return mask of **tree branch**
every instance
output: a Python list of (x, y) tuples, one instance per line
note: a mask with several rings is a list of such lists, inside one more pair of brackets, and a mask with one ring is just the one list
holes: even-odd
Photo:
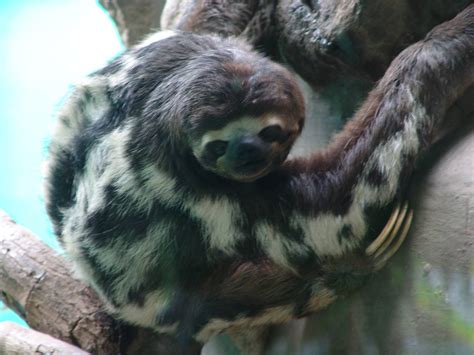
[(0, 323), (0, 353), (5, 354), (52, 354), (56, 353), (63, 354), (85, 355), (89, 353), (69, 344), (42, 333), (29, 329), (23, 327), (15, 323), (9, 322)]
[(151, 353), (159, 355), (172, 353), (176, 346), (175, 340), (169, 336), (158, 334), (148, 329), (119, 324), (104, 312), (105, 307), (94, 291), (72, 276), (70, 265), (62, 257), (42, 242), (31, 232), (13, 221), (4, 211), (0, 210), (0, 298), (26, 321), (32, 328), (95, 354), (138, 354)]
[(118, 353), (117, 341), (119, 336), (117, 327), (112, 319), (104, 313), (102, 304), (94, 292), (72, 276), (68, 264), (55, 252), (39, 240), (28, 230), (18, 225), (4, 212), (0, 210), (0, 287), (5, 303), (14, 310), (33, 328), (69, 343), (74, 344), (90, 352)]

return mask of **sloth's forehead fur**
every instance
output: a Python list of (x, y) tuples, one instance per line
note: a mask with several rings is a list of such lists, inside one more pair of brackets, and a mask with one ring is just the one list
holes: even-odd
[[(207, 132), (214, 135), (218, 132), (224, 133), (248, 124), (248, 129), (261, 128), (267, 125), (265, 121), (278, 118), (282, 127), (298, 123), (304, 119), (304, 99), (294, 78), (285, 68), (264, 58), (256, 56), (243, 57), (232, 52), (233, 55), (218, 57), (215, 53), (209, 58), (198, 58), (193, 65), (189, 65), (192, 69), (179, 94), (186, 93), (184, 97), (179, 96), (177, 106), (182, 107), (182, 117), (186, 117), (184, 123), (196, 137), (202, 136)], [(192, 99), (188, 99), (191, 93)]]

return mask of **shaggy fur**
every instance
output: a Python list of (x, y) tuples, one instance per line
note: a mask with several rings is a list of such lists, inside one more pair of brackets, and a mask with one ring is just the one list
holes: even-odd
[(371, 271), (371, 265), (364, 262), (361, 253), (378, 231), (370, 226), (373, 217), (385, 213), (403, 191), (419, 157), (430, 145), (446, 111), (459, 93), (474, 83), (474, 5), (453, 20), (437, 27), (422, 41), (408, 48), (397, 57), (359, 111), (328, 148), (306, 159), (290, 160), (256, 181), (244, 183), (224, 178), (203, 168), (192, 152), (192, 143), (210, 131), (223, 129), (242, 117), (263, 117), (266, 113), (277, 114), (290, 122), (299, 123), (303, 115), (301, 96), (287, 72), (251, 51), (239, 42), (206, 35), (170, 33), (145, 42), (90, 76), (75, 89), (59, 116), (58, 127), (51, 142), (47, 183), (47, 208), (62, 244), (80, 272), (108, 302), (113, 313), (129, 322), (175, 334), (185, 346), (193, 338), (204, 343), (211, 335), (232, 327), (259, 326), (299, 317), (324, 307), (358, 283), (358, 276)]

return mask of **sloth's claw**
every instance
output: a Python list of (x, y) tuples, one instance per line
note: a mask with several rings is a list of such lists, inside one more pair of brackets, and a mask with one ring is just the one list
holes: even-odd
[(408, 210), (408, 204), (406, 201), (405, 203), (398, 214), (394, 225), (387, 237), (385, 237), (383, 242), (379, 248), (375, 251), (374, 258), (377, 258), (385, 252), (394, 239), (398, 234), (401, 229), (402, 225), (405, 223)]
[(373, 264), (376, 270), (382, 267), (400, 247), (406, 238), (413, 219), (413, 210), (408, 207), (408, 202), (405, 202), (402, 207), (398, 204), (395, 208), (385, 227), (376, 239), (369, 246), (366, 250), (366, 255), (373, 257)]
[(389, 249), (387, 250), (380, 256), (375, 259), (375, 269), (382, 267), (392, 256), (400, 247), (407, 236), (413, 219), (413, 210), (409, 209), (405, 219), (403, 222), (403, 226), (401, 230), (398, 234), (397, 238)]
[(387, 223), (384, 228), (376, 239), (367, 247), (366, 251), (366, 255), (372, 255), (379, 249), (382, 244), (386, 239), (387, 236), (393, 228), (398, 217), (400, 210), (400, 203), (397, 203), (397, 204), (392, 213)]

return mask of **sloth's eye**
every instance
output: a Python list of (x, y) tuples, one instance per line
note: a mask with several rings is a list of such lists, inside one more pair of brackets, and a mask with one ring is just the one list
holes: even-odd
[(279, 125), (272, 125), (265, 128), (259, 132), (259, 136), (264, 140), (270, 143), (275, 142), (279, 142), (281, 143), (285, 141), (289, 136), (289, 134), (284, 131)]
[(226, 150), (227, 150), (228, 142), (220, 140), (217, 140), (207, 143), (206, 148), (215, 158), (217, 158), (225, 154)]

